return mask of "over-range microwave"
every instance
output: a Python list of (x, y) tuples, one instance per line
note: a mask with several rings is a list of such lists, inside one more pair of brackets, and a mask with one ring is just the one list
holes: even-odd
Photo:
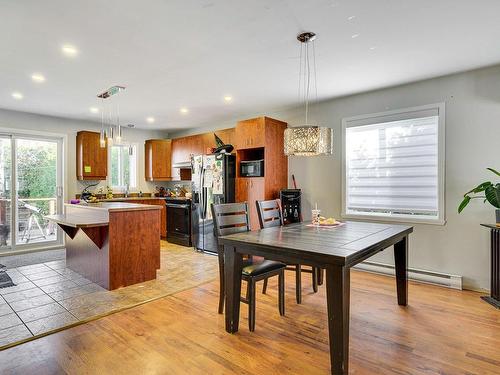
[(265, 160), (261, 159), (260, 160), (244, 161), (240, 161), (240, 176), (243, 177), (263, 177), (264, 175), (264, 161)]

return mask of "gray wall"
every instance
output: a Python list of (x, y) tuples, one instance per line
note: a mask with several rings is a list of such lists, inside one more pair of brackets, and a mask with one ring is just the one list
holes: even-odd
[[(310, 216), (310, 208), (316, 201), (326, 216), (340, 217), (341, 205), (341, 119), (345, 117), (442, 102), (446, 102), (446, 226), (415, 224), (415, 231), (410, 240), (410, 267), (420, 269), (462, 275), (465, 287), (473, 289), (489, 289), (489, 271), (490, 267), (488, 231), (478, 224), (494, 222), (494, 210), (480, 200), (473, 201), (463, 214), (457, 215), (457, 206), (464, 192), (485, 180), (496, 179), (484, 169), (488, 167), (500, 168), (500, 66), (487, 68), (322, 102), (312, 108), (312, 116), (322, 125), (332, 127), (335, 133), (335, 154), (327, 157), (290, 157), (289, 162), (289, 172), (295, 174), (299, 187), (303, 189), (305, 215)], [(303, 113), (289, 110), (266, 114), (286, 121), (292, 126), (301, 124)], [(172, 137), (234, 126), (237, 119), (214, 125), (209, 125), (172, 135)], [(391, 252), (387, 251), (371, 259), (386, 263), (393, 263)], [(320, 85), (329, 83), (319, 81)], [(256, 113), (246, 117), (260, 115)]]
[[(0, 109), (0, 132), (5, 131), (7, 129), (53, 133), (67, 136), (67, 141), (65, 147), (65, 178), (66, 182), (65, 191), (65, 201), (73, 197), (76, 193), (80, 193), (84, 187), (92, 182), (87, 181), (81, 182), (76, 180), (76, 132), (82, 130), (100, 131), (100, 124), (92, 122), (47, 116), (6, 110)], [(127, 128), (123, 130), (125, 140), (138, 144), (138, 161), (139, 165), (138, 172), (138, 190), (145, 192), (153, 192), (156, 184), (146, 182), (144, 178), (144, 142), (146, 139), (161, 138), (167, 138), (167, 133), (163, 131), (153, 131)], [(102, 181), (99, 186), (106, 186), (106, 182)]]

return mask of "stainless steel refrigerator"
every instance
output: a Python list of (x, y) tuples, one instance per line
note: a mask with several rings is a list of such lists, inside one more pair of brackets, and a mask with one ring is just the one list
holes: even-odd
[(214, 228), (211, 208), (211, 204), (230, 203), (235, 202), (235, 190), (236, 162), (234, 154), (222, 154), (204, 155), (197, 155), (192, 157), (192, 227), (193, 245), (197, 250), (213, 253), (217, 253), (217, 245), (214, 233)]

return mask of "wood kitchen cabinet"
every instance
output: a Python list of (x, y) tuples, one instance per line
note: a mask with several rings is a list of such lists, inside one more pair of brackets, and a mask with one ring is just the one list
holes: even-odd
[[(236, 149), (235, 141), (236, 137), (235, 138), (236, 129), (234, 128), (230, 128), (226, 129), (220, 130), (214, 132), (213, 134), (217, 135), (225, 144), (229, 144), (233, 145)], [(215, 141), (215, 137), (213, 135), (211, 141), (213, 142), (213, 146), (211, 147), (216, 147)]]
[(172, 140), (166, 139), (155, 139), (151, 140), (146, 140), (145, 145), (145, 177), (146, 181), (168, 181), (172, 179), (172, 170), (171, 166), (172, 150)]
[(266, 123), (268, 118), (264, 117), (257, 118), (241, 121), (237, 123), (235, 134), (235, 146), (236, 150), (243, 149), (264, 147), (266, 142), (266, 137), (265, 133), (266, 127)]
[(167, 232), (167, 226), (166, 207), (166, 203), (164, 199), (147, 199), (142, 203), (146, 204), (155, 205), (161, 206), (160, 217), (161, 215), (160, 226), (160, 230), (161, 236), (162, 238), (166, 238)]
[[(255, 201), (260, 200), (278, 199), (280, 190), (288, 187), (288, 159), (284, 152), (284, 131), (288, 125), (284, 122), (266, 117), (256, 118), (238, 122), (235, 133), (237, 171), (236, 186), (236, 202), (248, 201), (252, 231), (259, 228)], [(241, 161), (254, 161), (263, 160), (265, 174), (261, 177), (246, 177), (241, 175), (240, 165)]]
[(106, 180), (107, 176), (107, 163), (108, 161), (107, 142), (105, 147), (100, 147), (100, 133), (88, 131), (81, 131), (77, 133), (76, 140), (76, 176), (78, 180)]
[[(205, 133), (172, 139), (172, 157), (171, 161), (172, 165), (179, 163), (184, 163), (190, 161), (192, 155), (207, 154), (207, 149), (216, 147), (214, 132)], [(233, 144), (233, 140), (235, 139), (235, 128), (225, 129), (215, 132), (226, 144)], [(172, 167), (171, 170), (171, 175), (173, 180), (180, 180), (181, 176), (180, 169)]]
[(251, 230), (256, 230), (260, 228), (256, 206), (256, 201), (264, 199), (265, 193), (265, 181), (264, 177), (254, 177), (250, 178), (238, 178), (236, 181), (236, 202), (247, 202), (248, 204), (250, 219), (250, 226)]
[(137, 204), (157, 205), (161, 206), (160, 215), (160, 232), (161, 238), (166, 239), (167, 229), (166, 206), (166, 201), (163, 199), (151, 199), (146, 198), (142, 199), (135, 199), (131, 201), (124, 197), (123, 202), (127, 202)]

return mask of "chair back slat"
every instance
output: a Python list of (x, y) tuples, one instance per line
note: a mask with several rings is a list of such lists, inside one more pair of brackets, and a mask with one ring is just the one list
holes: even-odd
[(218, 224), (221, 228), (229, 226), (239, 226), (246, 225), (247, 223), (246, 213), (239, 213), (238, 214), (230, 215), (220, 215)]
[(257, 211), (260, 225), (261, 229), (278, 226), (282, 226), (283, 222), (281, 208), (281, 204), (279, 198), (274, 200), (260, 201), (256, 201)]
[(275, 220), (280, 220), (280, 211), (275, 209), (271, 210), (263, 211), (262, 213), (263, 219), (264, 221)]
[(228, 227), (220, 229), (220, 236), (224, 236), (237, 233), (240, 233), (247, 230), (243, 230), (241, 229), (245, 227)]
[(250, 230), (249, 225), (248, 206), (246, 202), (241, 203), (235, 203), (211, 205), (212, 214), (214, 221), (214, 230), (216, 238), (226, 235), (236, 233), (248, 231)]

